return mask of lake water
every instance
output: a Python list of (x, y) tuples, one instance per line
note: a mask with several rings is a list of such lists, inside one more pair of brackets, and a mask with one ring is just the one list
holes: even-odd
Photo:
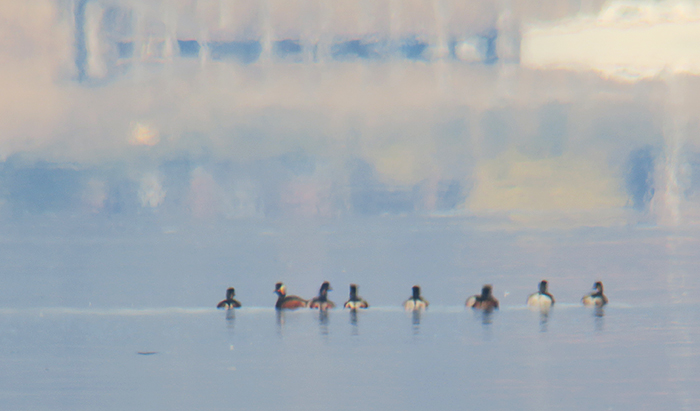
[[(427, 219), (380, 218), (347, 223), (230, 223), (204, 228), (155, 224), (137, 229), (109, 224), (81, 225), (57, 223), (27, 227), (7, 226), (1, 240), (0, 310), (0, 410), (195, 409), (281, 410), (354, 409), (615, 410), (700, 409), (700, 300), (698, 290), (699, 236), (691, 229), (673, 232), (658, 229), (624, 228), (557, 230), (507, 230), (487, 228), (459, 218)], [(346, 310), (275, 312), (274, 282), (285, 281), (291, 293), (311, 297), (325, 278), (333, 284), (331, 299), (340, 304), (347, 299), (347, 284), (356, 281), (371, 307), (354, 316)], [(502, 308), (489, 316), (463, 308), (464, 300), (486, 283), (492, 283)], [(523, 306), (540, 279), (547, 278), (558, 303), (546, 317)], [(601, 278), (611, 303), (601, 312), (581, 307), (578, 300)], [(399, 307), (417, 282), (432, 305), (420, 316), (405, 312)], [(244, 308), (229, 313), (211, 308), (224, 297), (226, 286), (235, 286)]]

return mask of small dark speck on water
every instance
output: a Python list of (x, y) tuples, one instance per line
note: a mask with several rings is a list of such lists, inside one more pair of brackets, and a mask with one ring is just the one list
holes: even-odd
[(139, 355), (153, 355), (159, 353), (155, 351), (144, 351), (142, 352), (138, 352)]

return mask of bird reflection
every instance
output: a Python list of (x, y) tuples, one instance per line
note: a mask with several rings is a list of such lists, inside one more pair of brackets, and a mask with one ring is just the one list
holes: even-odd
[(351, 309), (353, 310), (350, 310), (350, 323), (352, 327), (351, 335), (356, 336), (360, 335), (359, 334), (358, 319), (357, 312), (355, 309)]
[(324, 309), (320, 310), (319, 311), (319, 326), (320, 334), (323, 336), (327, 336), (329, 335), (329, 331), (328, 327), (329, 321), (328, 311)]
[(358, 322), (357, 311), (353, 309), (351, 310), (350, 311), (350, 324), (356, 327), (358, 324)]
[(283, 335), (283, 327), (285, 323), (285, 314), (284, 310), (276, 310), (276, 321), (278, 334), (281, 338)]
[(476, 313), (481, 316), (481, 320), (483, 325), (488, 325), (492, 324), (492, 321), (494, 313), (493, 310), (483, 310)]
[(226, 313), (226, 317), (227, 327), (230, 329), (234, 329), (235, 323), (235, 311), (233, 310), (227, 310)]
[(596, 306), (593, 313), (594, 317), (594, 322), (595, 331), (603, 331), (604, 327), (604, 308), (601, 306)]
[(482, 337), (484, 341), (491, 341), (493, 336), (493, 328), (491, 325), (493, 321), (494, 311), (488, 310), (480, 311), (482, 310), (478, 310), (474, 312), (474, 318), (481, 321), (482, 327)]
[(422, 310), (415, 310), (413, 311), (412, 312), (412, 326), (413, 334), (416, 335), (420, 334), (420, 325), (422, 313)]
[(541, 310), (540, 313), (539, 317), (540, 321), (539, 322), (540, 328), (540, 332), (547, 332), (548, 328), (549, 310)]

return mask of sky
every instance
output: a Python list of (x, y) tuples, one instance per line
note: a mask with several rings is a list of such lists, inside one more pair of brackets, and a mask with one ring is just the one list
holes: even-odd
[(498, 216), (517, 226), (654, 224), (676, 226), (693, 223), (700, 214), (700, 92), (700, 10), (695, 2), (505, 1), (314, 1), (180, 0), (174, 1), (38, 0), (30, 2), (2, 2), (0, 11), (0, 216), (81, 215), (131, 218), (143, 214), (198, 220), (288, 218), (333, 218), (371, 215)]

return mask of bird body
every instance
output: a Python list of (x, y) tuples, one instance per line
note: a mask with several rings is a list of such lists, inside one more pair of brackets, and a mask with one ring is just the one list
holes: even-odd
[(594, 306), (601, 307), (608, 303), (608, 299), (603, 293), (603, 287), (602, 282), (599, 281), (594, 284), (593, 292), (586, 295), (582, 298), (582, 303), (586, 306)]
[(328, 300), (328, 291), (331, 291), (330, 283), (326, 281), (327, 282), (323, 282), (320, 288), (318, 296), (313, 298), (309, 304), (309, 308), (316, 309), (325, 310), (335, 308), (335, 305), (332, 301)]
[(227, 288), (226, 299), (220, 302), (217, 306), (217, 308), (222, 309), (232, 309), (241, 307), (241, 303), (232, 297), (236, 296), (235, 295), (235, 290), (233, 287)]
[(351, 283), (350, 288), (350, 293), (349, 300), (344, 304), (344, 308), (348, 308), (352, 310), (355, 310), (359, 308), (365, 309), (369, 307), (369, 305), (366, 300), (363, 299), (357, 295), (357, 285)]
[(548, 284), (546, 280), (542, 280), (539, 285), (539, 291), (530, 295), (527, 301), (527, 305), (534, 308), (547, 309), (553, 305), (555, 301), (553, 296), (548, 292), (547, 287)]
[(420, 287), (416, 285), (412, 287), (412, 295), (409, 299), (404, 302), (404, 307), (406, 311), (411, 311), (424, 310), (428, 308), (429, 302), (423, 298), (420, 294)]
[(468, 298), (465, 303), (466, 307), (475, 309), (488, 310), (499, 309), (499, 303), (497, 299), (492, 295), (492, 285), (484, 285), (482, 289), (482, 293), (479, 295), (474, 295)]
[(286, 286), (281, 282), (276, 284), (274, 293), (278, 294), (278, 299), (275, 305), (275, 309), (290, 309), (290, 310), (307, 307), (309, 302), (297, 296), (291, 295), (286, 295)]

